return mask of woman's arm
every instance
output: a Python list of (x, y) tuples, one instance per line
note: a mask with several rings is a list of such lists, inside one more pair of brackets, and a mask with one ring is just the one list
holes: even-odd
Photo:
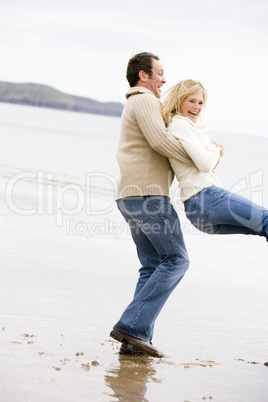
[(180, 142), (187, 153), (193, 161), (198, 169), (202, 172), (208, 173), (212, 171), (218, 162), (219, 160), (221, 151), (220, 144), (216, 145), (215, 143), (208, 143), (207, 148), (203, 145), (197, 136), (195, 130), (198, 130), (198, 127), (193, 127), (185, 121), (181, 119), (174, 118), (172, 122), (169, 127), (170, 133), (176, 137)]

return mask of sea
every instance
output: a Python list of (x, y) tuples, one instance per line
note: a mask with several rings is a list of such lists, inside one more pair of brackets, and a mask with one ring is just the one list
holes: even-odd
[[(25, 177), (21, 176), (20, 180), (28, 180), (33, 179), (35, 174), (47, 182), (65, 183), (72, 183), (84, 189), (90, 185), (93, 190), (110, 194), (114, 192), (119, 171), (116, 159), (116, 150), (119, 138), (120, 126), (120, 118), (19, 105), (0, 103), (0, 135), (2, 147), (0, 147), (0, 166), (5, 179), (13, 177), (24, 171)], [(268, 137), (251, 136), (211, 130), (212, 140), (222, 143), (225, 148), (225, 154), (216, 170), (221, 179), (223, 187), (236, 192), (268, 207)], [(177, 184), (175, 180), (172, 193), (177, 195)]]

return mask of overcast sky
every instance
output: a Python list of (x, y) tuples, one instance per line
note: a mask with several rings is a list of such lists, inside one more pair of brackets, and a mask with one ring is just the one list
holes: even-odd
[(200, 80), (208, 90), (208, 103), (204, 119), (211, 129), (224, 131), (268, 136), (268, 131), (266, 119), (268, 107), (268, 0), (157, 0), (153, 1), (101, 0), (0, 0), (0, 47), (1, 51), (0, 80), (15, 82), (32, 82), (46, 84), (65, 92), (88, 97), (102, 101), (114, 101), (125, 102), (125, 93), (128, 88), (125, 73), (127, 62), (132, 55), (141, 51), (149, 51), (158, 55), (164, 67), (167, 83), (163, 88), (163, 92), (182, 79), (189, 78)]

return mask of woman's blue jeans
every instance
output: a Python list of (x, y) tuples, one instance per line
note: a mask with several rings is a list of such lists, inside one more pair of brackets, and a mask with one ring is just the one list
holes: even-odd
[(139, 197), (128, 197), (117, 201), (118, 208), (129, 225), (131, 230), (131, 234), (136, 246), (139, 259), (141, 264), (140, 273), (133, 300), (128, 306), (115, 326), (118, 329), (128, 334), (142, 339), (151, 342), (155, 321), (157, 317), (169, 296), (185, 274), (189, 266), (189, 260), (184, 241), (178, 216), (170, 202), (169, 198), (164, 196), (141, 196)]
[(184, 202), (184, 206), (187, 217), (196, 228), (208, 234), (248, 234), (264, 236), (268, 242), (268, 210), (234, 193), (225, 190), (216, 186), (210, 186)]

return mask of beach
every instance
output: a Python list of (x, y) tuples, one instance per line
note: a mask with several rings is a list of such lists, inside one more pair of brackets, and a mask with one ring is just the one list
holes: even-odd
[[(109, 337), (109, 333), (133, 295), (139, 267), (136, 251), (125, 222), (119, 213), (113, 200), (117, 168), (115, 154), (118, 137), (119, 119), (90, 116), (74, 113), (0, 104), (2, 115), (0, 121), (1, 135), (5, 146), (0, 152), (0, 199), (1, 211), (0, 300), (1, 312), (0, 335), (0, 388), (1, 402), (31, 401), (147, 401), (151, 402), (172, 401), (266, 402), (268, 393), (268, 305), (267, 243), (264, 238), (249, 236), (211, 236), (200, 233), (189, 224), (176, 197), (176, 187), (173, 187), (172, 200), (179, 214), (191, 263), (189, 270), (164, 307), (157, 321), (153, 342), (166, 356), (160, 359), (119, 355), (120, 344)], [(237, 169), (231, 178), (237, 158), (232, 159), (234, 142), (228, 136), (227, 147), (230, 151), (221, 170), (228, 170), (222, 181), (234, 189), (267, 203), (267, 138), (258, 146), (259, 154), (248, 163), (247, 154), (256, 142), (248, 138), (250, 146), (241, 155), (240, 166), (243, 173)]]

